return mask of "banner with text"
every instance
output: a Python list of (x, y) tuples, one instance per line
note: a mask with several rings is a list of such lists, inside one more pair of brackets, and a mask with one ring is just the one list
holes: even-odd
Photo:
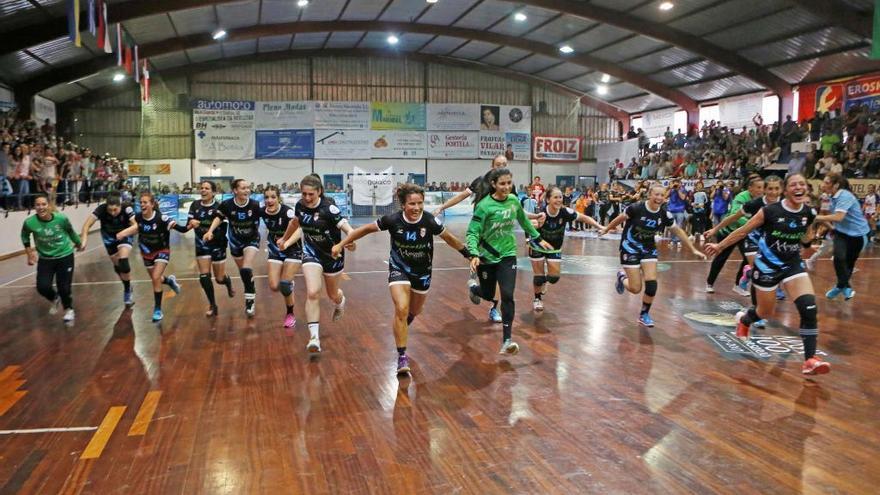
[(426, 112), (425, 105), (420, 103), (378, 102), (371, 102), (371, 129), (376, 130), (425, 130), (426, 126)]
[(314, 136), (314, 157), (329, 159), (368, 159), (372, 156), (373, 132), (365, 130), (328, 130), (320, 131), (316, 130)]
[(53, 101), (38, 95), (34, 95), (33, 99), (32, 118), (41, 126), (47, 118), (52, 124), (56, 124), (56, 109), (55, 104)]
[(341, 129), (366, 130), (370, 128), (370, 121), (371, 117), (370, 108), (370, 102), (342, 101), (312, 101), (314, 112), (314, 129), (323, 129), (334, 130)]
[[(755, 115), (763, 112), (763, 93), (737, 98), (730, 98), (719, 100), (719, 118), (723, 125), (731, 129), (739, 129), (744, 126), (751, 127), (753, 126), (752, 120)], [(767, 116), (765, 120), (772, 121), (776, 116)]]
[(255, 121), (255, 101), (199, 100), (194, 100), (192, 104), (193, 110), (192, 114), (193, 130), (200, 130), (209, 129), (221, 131), (225, 129), (248, 130), (253, 133)]
[(214, 128), (212, 123), (212, 128), (195, 130), (195, 151), (196, 159), (205, 160), (247, 160), (255, 158), (255, 134), (253, 129), (221, 128)]
[(439, 104), (429, 103), (427, 106), (427, 130), (478, 131), (480, 128), (480, 104)]
[(499, 131), (481, 131), (479, 134), (479, 159), (493, 159), (500, 154), (505, 154), (506, 145), (504, 133)]
[(462, 131), (458, 132), (427, 132), (428, 158), (447, 159), (476, 159), (479, 155), (479, 132), (467, 132)]
[(530, 156), (531, 140), (531, 136), (529, 133), (509, 132), (505, 132), (505, 155), (508, 160), (529, 160)]
[(256, 158), (273, 159), (295, 159), (312, 158), (314, 154), (314, 131), (310, 129), (287, 129), (283, 130), (256, 130)]
[(581, 140), (579, 137), (567, 136), (535, 136), (533, 146), (533, 158), (537, 161), (548, 161), (569, 162), (580, 161), (581, 155)]
[(393, 191), (396, 182), (393, 175), (393, 166), (381, 172), (366, 172), (358, 167), (353, 167), (353, 174), (350, 179), (352, 186), (353, 205), (371, 205), (375, 203), (378, 206), (390, 205), (393, 200)]
[(303, 129), (312, 129), (314, 126), (314, 110), (310, 101), (260, 101), (256, 103), (256, 122), (255, 126), (257, 130)]
[(423, 159), (427, 157), (427, 146), (426, 133), (417, 131), (373, 131), (372, 150), (372, 158), (416, 158)]
[(500, 131), (516, 131), (531, 132), (531, 106), (514, 106), (502, 105), (500, 108), (501, 119), (500, 124)]
[(645, 112), (642, 116), (642, 128), (649, 138), (653, 138), (662, 137), (666, 131), (666, 127), (672, 128), (674, 120), (674, 115), (677, 109), (668, 109)]
[(865, 77), (846, 82), (844, 86), (845, 98), (844, 108), (847, 110), (859, 105), (863, 105), (868, 107), (869, 112), (874, 113), (880, 110), (880, 75)]

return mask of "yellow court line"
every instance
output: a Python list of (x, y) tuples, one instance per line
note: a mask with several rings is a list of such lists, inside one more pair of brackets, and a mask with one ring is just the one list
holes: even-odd
[(0, 384), (12, 376), (15, 372), (19, 370), (20, 367), (17, 365), (7, 365), (0, 373)]
[(5, 383), (0, 383), (0, 399), (2, 399), (18, 390), (27, 380), (20, 379), (18, 380), (11, 380)]
[(23, 390), (24, 391), (17, 391), (0, 400), (0, 416), (3, 416), (14, 404), (24, 396), (28, 392)]
[(119, 422), (126, 409), (126, 406), (113, 406), (108, 411), (100, 425), (81, 455), (79, 459), (94, 459), (100, 457), (109, 439)]
[(140, 436), (145, 435), (157, 407), (162, 394), (161, 391), (156, 390), (147, 393), (142, 403), (135, 419), (128, 433), (128, 436)]

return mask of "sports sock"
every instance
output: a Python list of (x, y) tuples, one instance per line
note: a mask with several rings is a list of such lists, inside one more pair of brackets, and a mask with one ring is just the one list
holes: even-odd
[(646, 314), (650, 311), (652, 304), (653, 303), (642, 302), (641, 314)]
[(407, 321), (407, 325), (411, 325), (416, 316), (411, 314), (408, 314)]
[(286, 307), (287, 313), (285, 313), (291, 315), (294, 314), (294, 306), (290, 305), (287, 305)]
[(406, 347), (405, 346), (403, 347), (397, 347), (397, 351), (400, 356), (401, 356), (405, 355), (406, 351)]
[(317, 322), (308, 322), (308, 327), (311, 339), (318, 338), (319, 338), (319, 323)]
[(817, 345), (817, 335), (803, 335), (802, 340), (804, 348), (804, 359), (807, 360), (814, 357), (816, 351)]
[(124, 290), (127, 292), (131, 290), (131, 284), (129, 280), (123, 280), (122, 283), (124, 287)]
[(154, 292), (154, 305), (155, 309), (161, 309), (163, 292), (161, 291), (156, 291), (158, 292)]

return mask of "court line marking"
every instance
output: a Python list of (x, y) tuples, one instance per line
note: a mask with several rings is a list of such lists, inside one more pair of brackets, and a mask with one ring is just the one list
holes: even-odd
[[(26, 274), (11, 280), (1, 285), (0, 284), (0, 288), (5, 287), (13, 283), (23, 279), (31, 276), (35, 276), (37, 270), (33, 270), (32, 272)], [(98, 249), (104, 246), (96, 246), (86, 250), (82, 252), (75, 252), (75, 257), (81, 256)]]
[(126, 406), (114, 406), (110, 408), (81, 455), (79, 459), (94, 459), (100, 457), (105, 447), (126, 409)]
[(158, 390), (154, 390), (147, 393), (140, 407), (135, 419), (128, 432), (128, 436), (141, 436), (145, 435), (160, 400), (162, 392)]
[(99, 427), (51, 427), (49, 428), (17, 429), (9, 430), (0, 430), (0, 435), (29, 434), (47, 433), (66, 432), (95, 431)]

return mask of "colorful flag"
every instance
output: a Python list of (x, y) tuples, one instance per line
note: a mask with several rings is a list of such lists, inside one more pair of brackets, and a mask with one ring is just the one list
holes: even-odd
[(123, 51), (122, 32), (122, 28), (121, 23), (117, 23), (116, 27), (117, 37), (117, 65), (119, 66), (123, 65)]
[(138, 47), (136, 44), (134, 47), (134, 76), (135, 82), (140, 82), (140, 69), (138, 53)]
[(79, 30), (80, 20), (80, 7), (79, 0), (67, 0), (67, 15), (69, 35), (69, 39), (74, 42), (77, 47), (81, 47), (81, 39)]
[(124, 49), (123, 63), (125, 70), (128, 74), (132, 74), (132, 48), (126, 43), (124, 43), (123, 51)]
[(93, 36), (97, 36), (96, 11), (96, 5), (95, 0), (87, 0), (87, 11), (88, 15), (89, 31)]
[(107, 54), (112, 53), (112, 46), (110, 40), (108, 25), (108, 17), (107, 6), (105, 0), (97, 0), (98, 16), (98, 25), (97, 44), (98, 48), (103, 50)]
[(150, 76), (149, 74), (147, 60), (145, 59), (143, 60), (142, 93), (142, 100), (146, 103), (148, 103), (150, 99)]

